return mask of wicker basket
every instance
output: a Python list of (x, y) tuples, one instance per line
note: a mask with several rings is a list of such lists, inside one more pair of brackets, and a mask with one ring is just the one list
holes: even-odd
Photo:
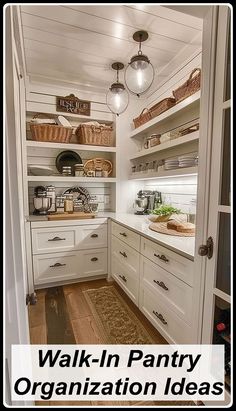
[(201, 72), (201, 68), (195, 68), (191, 73), (188, 80), (180, 86), (180, 87), (173, 91), (173, 94), (176, 100), (176, 102), (179, 102), (183, 100), (196, 92), (200, 89)]
[(151, 113), (149, 109), (145, 108), (144, 108), (141, 113), (138, 117), (133, 119), (134, 124), (135, 128), (137, 128), (149, 121), (152, 117), (151, 118)]
[[(34, 141), (50, 142), (65, 143), (69, 143), (72, 136), (72, 131), (73, 131), (72, 127), (67, 127), (51, 124), (34, 124), (33, 121), (30, 125), (31, 134)], [(37, 118), (41, 116), (42, 116), (42, 114), (38, 114), (33, 117), (33, 118)], [(45, 113), (44, 117), (48, 118), (49, 116)]]
[(176, 102), (175, 99), (176, 98), (166, 98), (157, 103), (153, 106), (150, 109), (151, 114), (151, 118), (153, 118), (157, 116), (174, 106)]
[(112, 126), (102, 125), (99, 126), (93, 125), (82, 124), (76, 129), (75, 133), (77, 137), (80, 144), (90, 145), (107, 146), (112, 146), (113, 140), (112, 132), (113, 130)]

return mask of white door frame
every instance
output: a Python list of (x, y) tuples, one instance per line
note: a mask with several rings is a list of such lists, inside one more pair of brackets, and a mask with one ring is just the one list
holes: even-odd
[[(4, 399), (7, 406), (11, 405), (10, 390), (11, 366), (11, 344), (30, 344), (29, 336), (28, 309), (26, 305), (26, 294), (28, 293), (27, 270), (25, 247), (24, 212), (22, 190), (23, 185), (21, 167), (21, 150), (20, 146), (21, 138), (20, 115), (20, 69), (14, 41), (13, 16), (12, 6), (8, 6), (5, 10), (4, 31), (5, 36), (4, 51), (5, 62), (4, 79), (4, 83), (6, 87), (4, 121), (5, 138), (4, 153), (4, 170), (5, 192), (4, 217), (5, 215), (4, 228), (5, 239), (4, 250), (4, 291), (3, 295), (4, 307), (4, 357), (5, 361), (4, 374)], [(20, 401), (18, 405), (31, 405), (31, 402)]]

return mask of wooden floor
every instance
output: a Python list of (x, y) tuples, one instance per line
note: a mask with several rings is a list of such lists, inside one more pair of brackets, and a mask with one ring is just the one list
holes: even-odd
[[(85, 298), (82, 291), (87, 289), (104, 287), (111, 284), (105, 280), (99, 280), (83, 282), (69, 285), (64, 285), (63, 290), (70, 322), (73, 332), (75, 340), (77, 344), (98, 344), (102, 343), (102, 338), (97, 327), (95, 319)], [(47, 290), (37, 290), (37, 297), (38, 301), (35, 306), (29, 306), (29, 313), (30, 335), (31, 344), (45, 344), (49, 343), (47, 339), (46, 311), (45, 298)], [(37, 401), (36, 405), (59, 406), (67, 405), (73, 406), (77, 405), (84, 406), (128, 406), (147, 405), (151, 406), (160, 405), (170, 405), (170, 402), (153, 402), (109, 401)], [(116, 283), (112, 283), (117, 289), (128, 305), (135, 314), (154, 340), (156, 344), (166, 344), (166, 341), (132, 302)], [(62, 344), (61, 340), (53, 343)], [(185, 402), (181, 402), (181, 405), (185, 405)]]

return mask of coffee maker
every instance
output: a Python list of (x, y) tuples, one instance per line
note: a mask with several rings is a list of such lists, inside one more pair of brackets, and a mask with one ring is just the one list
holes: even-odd
[(139, 215), (143, 215), (148, 214), (154, 209), (155, 200), (156, 196), (156, 192), (155, 191), (147, 190), (140, 190), (137, 194), (137, 196), (135, 200), (134, 208), (135, 210), (135, 214)]

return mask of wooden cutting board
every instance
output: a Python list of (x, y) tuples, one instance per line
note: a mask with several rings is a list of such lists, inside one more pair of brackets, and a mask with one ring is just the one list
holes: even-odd
[(72, 213), (68, 213), (54, 214), (48, 215), (48, 220), (53, 221), (59, 220), (84, 219), (88, 219), (93, 218), (97, 215), (94, 213), (76, 212)]

